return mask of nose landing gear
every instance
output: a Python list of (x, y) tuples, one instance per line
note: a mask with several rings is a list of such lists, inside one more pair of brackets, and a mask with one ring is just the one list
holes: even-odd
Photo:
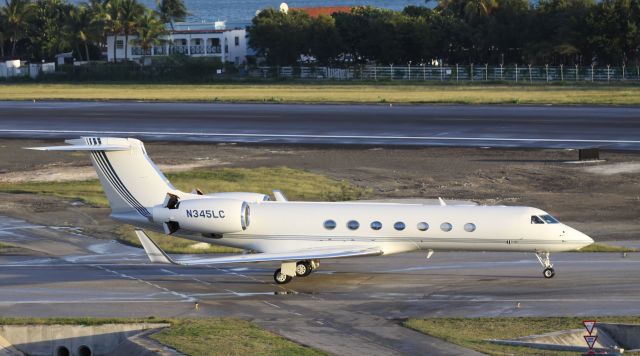
[(548, 279), (554, 277), (555, 275), (555, 270), (553, 269), (553, 265), (550, 260), (550, 256), (549, 252), (536, 252), (536, 256), (538, 259), (540, 263), (544, 268), (543, 272), (543, 276)]

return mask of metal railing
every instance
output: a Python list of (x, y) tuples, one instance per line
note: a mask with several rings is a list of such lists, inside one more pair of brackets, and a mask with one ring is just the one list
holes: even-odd
[(265, 79), (284, 78), (314, 80), (354, 80), (377, 81), (392, 80), (434, 82), (438, 81), (449, 82), (496, 82), (531, 83), (590, 82), (611, 82), (640, 81), (640, 66), (622, 66), (618, 67), (608, 66), (535, 66), (524, 65), (494, 66), (469, 64), (471, 65), (416, 66), (399, 66), (395, 65), (383, 66), (356, 66), (343, 68), (302, 66), (298, 67), (285, 66), (281, 67), (277, 66), (273, 67), (263, 66), (249, 70), (248, 75), (252, 77)]

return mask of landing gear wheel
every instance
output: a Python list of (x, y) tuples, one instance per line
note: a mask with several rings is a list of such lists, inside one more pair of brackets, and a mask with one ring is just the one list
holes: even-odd
[(543, 276), (548, 279), (551, 278), (553, 278), (555, 276), (555, 272), (553, 268), (545, 268), (543, 272)]
[(296, 268), (296, 275), (299, 277), (305, 277), (311, 274), (312, 270), (312, 267), (310, 263), (306, 261), (302, 261), (297, 263)]
[(274, 279), (277, 284), (285, 284), (289, 283), (292, 279), (292, 277), (285, 274), (281, 273), (281, 269), (277, 269), (274, 274)]

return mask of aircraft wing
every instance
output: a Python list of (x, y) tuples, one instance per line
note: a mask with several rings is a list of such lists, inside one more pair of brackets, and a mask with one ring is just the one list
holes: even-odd
[(289, 261), (337, 258), (350, 257), (383, 255), (383, 251), (378, 247), (344, 246), (340, 245), (273, 253), (262, 253), (238, 255), (209, 258), (192, 258), (175, 260), (170, 257), (149, 238), (144, 231), (140, 230), (135, 231), (151, 262), (155, 263), (174, 264), (189, 266), (252, 262)]

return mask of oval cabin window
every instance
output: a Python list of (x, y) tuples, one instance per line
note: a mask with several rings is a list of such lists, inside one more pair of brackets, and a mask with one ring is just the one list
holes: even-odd
[(451, 223), (445, 222), (446, 223), (442, 223), (440, 227), (442, 231), (447, 232), (451, 231), (453, 227)]
[(378, 221), (375, 221), (371, 223), (370, 227), (374, 230), (380, 230), (382, 227), (382, 223)]
[(352, 220), (347, 223), (347, 227), (351, 230), (355, 230), (359, 228), (359, 223), (357, 221), (353, 220)]
[(395, 230), (401, 231), (405, 229), (405, 224), (402, 222), (396, 222), (394, 225), (394, 229), (397, 229)]
[(464, 227), (465, 231), (470, 232), (472, 232), (476, 230), (476, 225), (472, 223), (468, 223), (464, 225)]
[(417, 229), (421, 231), (425, 231), (429, 229), (429, 224), (425, 222), (421, 222), (417, 224)]
[(336, 226), (336, 222), (333, 220), (328, 220), (324, 222), (324, 227), (329, 230), (333, 230)]

